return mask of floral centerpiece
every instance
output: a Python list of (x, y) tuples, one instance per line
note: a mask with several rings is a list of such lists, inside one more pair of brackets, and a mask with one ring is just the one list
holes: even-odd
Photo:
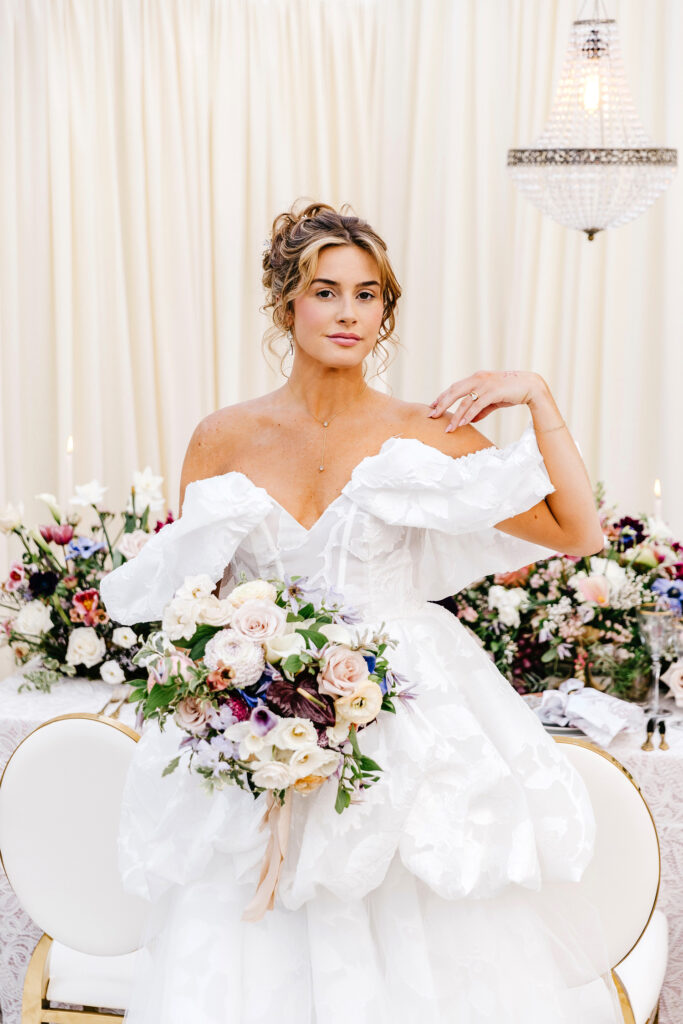
[(389, 664), (385, 652), (397, 643), (381, 630), (360, 632), (349, 627), (358, 619), (352, 609), (341, 607), (335, 594), (312, 588), (305, 578), (243, 580), (224, 598), (215, 597), (210, 576), (188, 577), (163, 613), (162, 630), (151, 635), (132, 659), (148, 674), (128, 699), (138, 704), (139, 720), (157, 719), (162, 729), (171, 718), (185, 735), (162, 774), (171, 774), (183, 760), (187, 769), (200, 775), (207, 790), (235, 785), (254, 795), (268, 794), (262, 826), (271, 828), (256, 895), (243, 915), (245, 920), (259, 920), (273, 905), (281, 867), (287, 849), (292, 792), (307, 796), (331, 779), (336, 782), (335, 810), (340, 813), (363, 796), (362, 791), (379, 780), (382, 767), (360, 750), (358, 734), (384, 712), (396, 712), (395, 698), (407, 702), (415, 696)]
[(93, 508), (98, 520), (88, 533), (77, 530), (81, 517), (77, 511), (63, 512), (52, 494), (36, 495), (48, 507), (52, 521), (33, 530), (22, 524), (23, 505), (9, 505), (0, 512), (0, 532), (19, 539), (23, 548), (21, 558), (12, 562), (7, 578), (0, 584), (0, 643), (11, 647), (16, 663), (24, 667), (22, 687), (48, 691), (61, 677), (78, 675), (115, 685), (125, 683), (138, 672), (132, 660), (153, 626), (145, 623), (133, 629), (113, 622), (99, 600), (99, 581), (110, 571), (137, 554), (152, 535), (174, 519), (171, 513), (152, 527), (150, 513), (159, 511), (165, 504), (160, 488), (162, 480), (148, 468), (136, 473), (118, 533), (112, 535), (111, 526), (116, 514), (101, 508), (106, 488), (95, 481), (77, 486), (69, 504), (77, 509)]
[(638, 632), (636, 609), (651, 602), (681, 615), (683, 600), (683, 547), (671, 535), (670, 527), (654, 517), (619, 516), (606, 503), (601, 483), (595, 493), (605, 540), (603, 552), (586, 559), (566, 555), (535, 563), (518, 571), (491, 576), (453, 597), (457, 617), (477, 636), (498, 667), (520, 693), (540, 691), (573, 677), (591, 682), (623, 698), (640, 699), (646, 689), (650, 663)]

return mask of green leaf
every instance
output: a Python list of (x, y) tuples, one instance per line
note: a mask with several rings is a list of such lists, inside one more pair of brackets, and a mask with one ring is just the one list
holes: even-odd
[(309, 640), (318, 648), (320, 648), (329, 641), (326, 636), (313, 628), (308, 629), (299, 629), (295, 631), (308, 640)]
[(298, 655), (294, 654), (287, 657), (282, 663), (282, 669), (286, 672), (295, 675), (302, 670), (302, 662)]
[(381, 706), (381, 710), (385, 710), (396, 714), (396, 709), (392, 699), (386, 694), (383, 698)]
[(361, 755), (358, 761), (361, 767), (365, 771), (382, 771), (383, 769), (372, 759), (365, 755)]
[(167, 706), (176, 694), (176, 686), (173, 684), (164, 685), (155, 685), (148, 696), (145, 705), (145, 715), (160, 708)]
[(178, 767), (180, 760), (180, 756), (177, 756), (169, 762), (162, 772), (162, 777), (169, 775)]
[(340, 786), (338, 789), (335, 805), (335, 809), (338, 813), (342, 813), (350, 804), (350, 795), (348, 791)]

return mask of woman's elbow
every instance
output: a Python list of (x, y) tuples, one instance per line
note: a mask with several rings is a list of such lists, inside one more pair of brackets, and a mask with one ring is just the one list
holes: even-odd
[(599, 555), (604, 551), (605, 539), (602, 530), (590, 532), (582, 535), (571, 543), (570, 547), (565, 549), (563, 553), (575, 557), (587, 557)]

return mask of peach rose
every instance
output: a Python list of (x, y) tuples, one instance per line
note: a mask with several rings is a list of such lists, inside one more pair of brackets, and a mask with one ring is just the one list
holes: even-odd
[(319, 787), (322, 783), (326, 781), (325, 777), (317, 775), (308, 775), (298, 779), (294, 783), (294, 789), (304, 795), (308, 795)]
[(319, 690), (334, 697), (349, 697), (355, 692), (359, 685), (368, 679), (369, 673), (367, 664), (360, 651), (353, 651), (342, 645), (332, 644), (325, 653), (323, 669), (318, 675)]
[(259, 598), (246, 600), (236, 608), (233, 614), (231, 624), (232, 629), (243, 637), (255, 641), (262, 641), (274, 636), (281, 634), (285, 631), (287, 611), (270, 601)]

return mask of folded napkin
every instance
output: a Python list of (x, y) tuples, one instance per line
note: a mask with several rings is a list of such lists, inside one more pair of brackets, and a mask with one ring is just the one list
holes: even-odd
[(544, 725), (569, 726), (580, 729), (594, 742), (606, 748), (620, 731), (639, 732), (645, 729), (645, 717), (642, 707), (586, 686), (581, 680), (572, 678), (561, 683), (558, 688), (544, 691), (539, 699), (539, 694), (529, 694), (525, 698)]

